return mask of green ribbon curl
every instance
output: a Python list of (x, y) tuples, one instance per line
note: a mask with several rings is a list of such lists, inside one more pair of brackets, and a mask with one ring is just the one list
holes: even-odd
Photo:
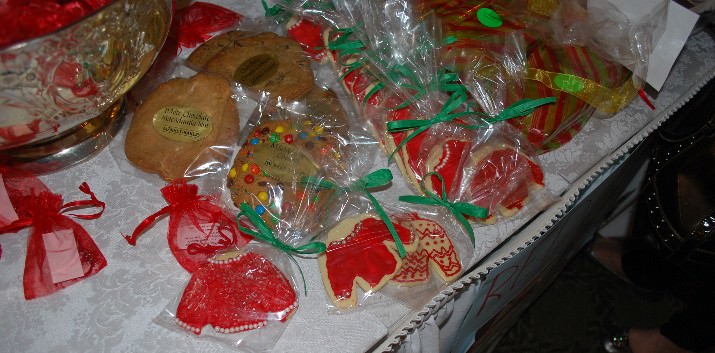
[[(442, 107), (439, 113), (435, 115), (432, 119), (424, 120), (404, 120), (392, 121), (387, 123), (387, 130), (390, 132), (398, 132), (411, 129), (415, 130), (399, 143), (387, 161), (391, 161), (395, 154), (409, 141), (432, 126), (439, 123), (446, 122), (468, 115), (473, 114), (473, 112), (467, 111), (453, 113), (453, 111), (460, 107), (467, 99), (467, 93), (460, 91), (455, 91), (449, 98)], [(471, 125), (462, 124), (462, 126), (469, 129), (474, 129), (478, 127)]]
[[(466, 216), (470, 216), (476, 218), (486, 218), (488, 215), (488, 209), (465, 202), (450, 202), (447, 196), (445, 183), (443, 177), (438, 172), (431, 172), (426, 174), (420, 184), (422, 190), (426, 196), (410, 195), (399, 196), (399, 200), (404, 202), (425, 205), (441, 206), (447, 208), (463, 226), (467, 231), (474, 246), (475, 238), (474, 231)], [(434, 175), (439, 178), (442, 185), (441, 197), (425, 188), (424, 182), (430, 175)]]
[[(303, 272), (298, 263), (292, 255), (296, 254), (300, 255), (319, 254), (326, 250), (326, 246), (324, 243), (315, 241), (298, 247), (294, 247), (284, 243), (275, 236), (272, 230), (250, 205), (244, 202), (239, 207), (240, 211), (236, 217), (238, 227), (241, 231), (269, 244), (288, 254), (290, 259), (297, 267), (302, 278), (305, 293), (307, 296), (307, 286)], [(257, 229), (255, 231), (249, 228), (242, 226), (238, 219), (244, 215)]]
[(389, 169), (384, 168), (375, 171), (357, 180), (347, 187), (341, 187), (327, 180), (317, 178), (313, 176), (309, 176), (302, 179), (302, 183), (314, 185), (318, 187), (339, 191), (349, 192), (351, 191), (363, 193), (370, 201), (373, 205), (380, 218), (386, 225), (395, 242), (400, 258), (406, 257), (406, 251), (404, 245), (397, 232), (394, 225), (385, 211), (381, 206), (376, 198), (371, 194), (370, 190), (385, 187), (391, 183), (393, 176)]

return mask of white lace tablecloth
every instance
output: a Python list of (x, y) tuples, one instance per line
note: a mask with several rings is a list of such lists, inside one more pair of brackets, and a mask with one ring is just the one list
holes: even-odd
[[(108, 261), (108, 266), (98, 274), (48, 297), (24, 301), (22, 289), (22, 277), (28, 234), (27, 230), (0, 236), (3, 251), (0, 264), (0, 352), (214, 352), (230, 350), (224, 344), (169, 330), (154, 322), (168, 303), (181, 294), (190, 276), (177, 263), (168, 249), (166, 238), (167, 221), (160, 221), (143, 235), (136, 247), (128, 246), (121, 233), (130, 233), (146, 216), (157, 211), (166, 204), (159, 190), (163, 184), (122, 171), (112, 151), (123, 149), (123, 139), (114, 139), (110, 146), (86, 162), (66, 170), (41, 177), (54, 192), (64, 195), (66, 201), (86, 198), (77, 188), (83, 182), (87, 182), (100, 200), (106, 201), (106, 211), (99, 220), (77, 221), (91, 234)], [(578, 191), (577, 181), (590, 174), (598, 176), (600, 165), (629, 143), (637, 143), (635, 136), (648, 133), (677, 108), (690, 98), (715, 73), (715, 43), (707, 34), (701, 33), (691, 38), (660, 95), (653, 101), (658, 108), (652, 112), (639, 100), (610, 120), (591, 120), (580, 135), (562, 148), (541, 157), (547, 175), (547, 187), (558, 195), (570, 195)], [(361, 352), (371, 350), (390, 339), (415, 317), (420, 317), (421, 327), (439, 324), (443, 330), (451, 325), (425, 313), (434, 311), (435, 302), (428, 304), (432, 309), (414, 310), (387, 297), (382, 304), (343, 314), (330, 314), (316, 261), (299, 260), (307, 281), (308, 295), (300, 298), (300, 307), (273, 348), (272, 352)], [(483, 272), (532, 238), (527, 236), (511, 249), (496, 248), (529, 220), (522, 218), (478, 230), (477, 257), (483, 260), (466, 277)], [(427, 351), (438, 343), (426, 336), (407, 337), (403, 351)], [(378, 196), (383, 199), (391, 199), (409, 192), (398, 177), (392, 188)], [(463, 292), (467, 297), (479, 289), (475, 287)], [(466, 286), (473, 280), (466, 279), (454, 286)], [(450, 316), (460, 318), (453, 311)]]

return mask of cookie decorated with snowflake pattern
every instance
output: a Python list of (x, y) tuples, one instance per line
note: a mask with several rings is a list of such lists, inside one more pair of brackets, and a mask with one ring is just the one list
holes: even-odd
[(430, 278), (430, 274), (435, 274), (447, 283), (457, 280), (462, 271), (462, 266), (457, 252), (450, 238), (442, 226), (435, 221), (419, 217), (417, 214), (411, 214), (397, 220), (398, 224), (410, 230), (416, 238), (417, 245), (414, 251), (408, 252), (402, 261), (402, 265), (398, 273), (392, 278), (391, 283), (402, 286), (414, 286), (427, 282)]

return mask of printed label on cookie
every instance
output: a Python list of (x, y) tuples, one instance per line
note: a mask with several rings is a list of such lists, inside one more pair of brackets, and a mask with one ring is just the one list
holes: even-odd
[(267, 80), (277, 72), (279, 64), (279, 60), (275, 55), (269, 54), (261, 54), (252, 57), (243, 62), (234, 72), (233, 79), (238, 82), (250, 86), (257, 85)]
[(283, 182), (290, 182), (306, 176), (317, 175), (318, 169), (309, 158), (305, 156), (302, 152), (291, 145), (279, 143), (265, 144), (257, 146), (253, 152), (253, 158), (263, 171), (271, 177)]
[(165, 107), (156, 112), (153, 117), (153, 126), (159, 134), (171, 140), (181, 142), (195, 142), (201, 140), (210, 134), (213, 129), (213, 122), (210, 115), (202, 111), (188, 107), (179, 107), (172, 106)]

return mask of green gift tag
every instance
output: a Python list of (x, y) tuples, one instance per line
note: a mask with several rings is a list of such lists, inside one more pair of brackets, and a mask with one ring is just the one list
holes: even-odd
[(566, 92), (573, 93), (579, 92), (585, 88), (585, 85), (582, 79), (579, 78), (572, 75), (564, 74), (559, 74), (554, 77), (554, 82), (557, 87)]
[(503, 22), (500, 16), (493, 10), (489, 8), (480, 8), (477, 12), (477, 18), (481, 24), (487, 27), (493, 28), (497, 28), (502, 26)]

